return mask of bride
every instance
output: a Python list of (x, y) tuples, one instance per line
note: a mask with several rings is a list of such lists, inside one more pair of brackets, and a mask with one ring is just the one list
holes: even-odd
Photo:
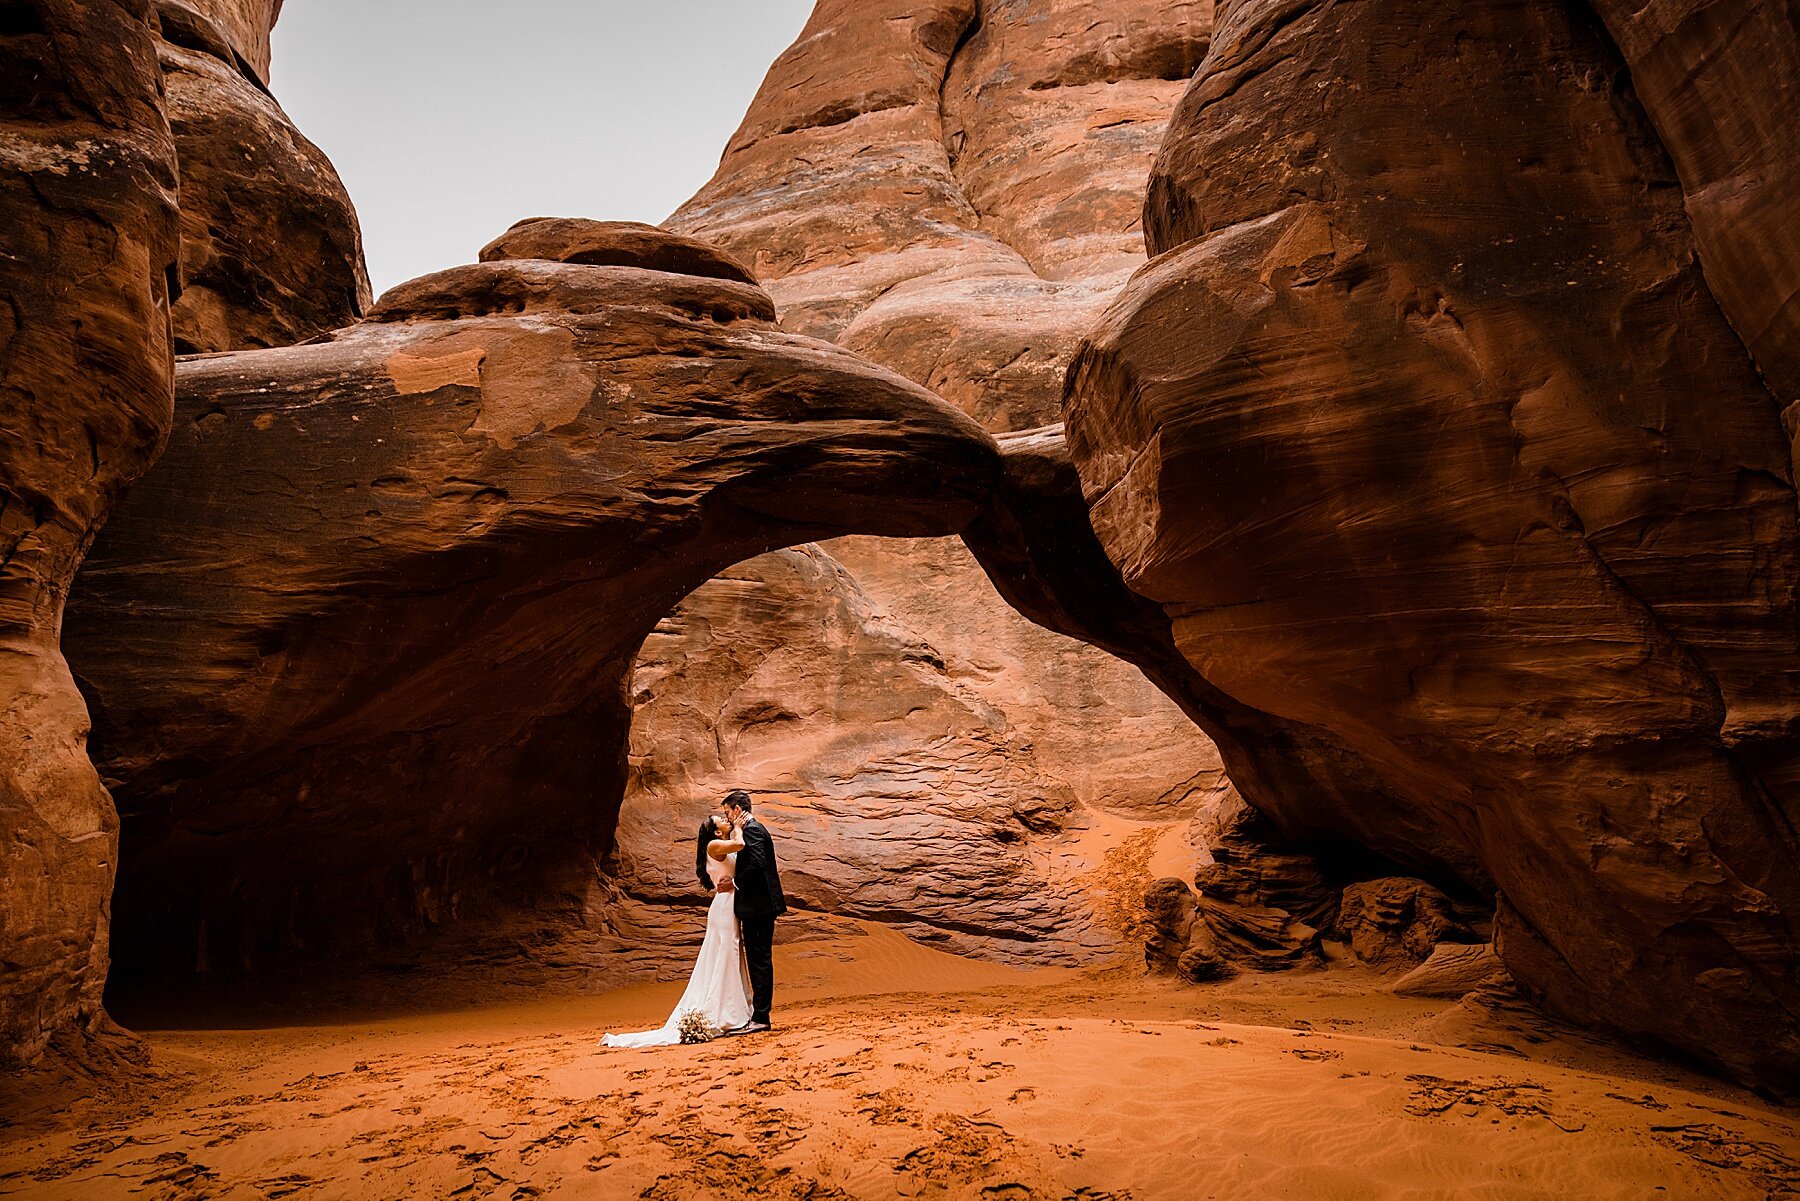
[(696, 842), (696, 875), (710, 880), (715, 891), (708, 911), (706, 933), (684, 992), (667, 1021), (659, 1029), (625, 1034), (606, 1034), (601, 1041), (604, 1047), (644, 1048), (679, 1044), (682, 1015), (697, 1010), (715, 1031), (732, 1031), (748, 1022), (752, 1014), (751, 997), (741, 951), (741, 934), (730, 883), (734, 880), (737, 854), (743, 848), (742, 831), (720, 816), (710, 816), (701, 823)]

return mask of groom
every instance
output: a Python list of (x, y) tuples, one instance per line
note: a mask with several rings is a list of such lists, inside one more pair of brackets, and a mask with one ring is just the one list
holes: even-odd
[(743, 845), (736, 864), (734, 910), (740, 922), (753, 996), (753, 1013), (749, 1022), (730, 1033), (751, 1033), (769, 1030), (773, 987), (772, 945), (776, 918), (786, 911), (772, 840), (767, 830), (753, 816), (750, 794), (742, 790), (733, 790), (724, 798), (724, 814), (735, 824), (740, 825)]

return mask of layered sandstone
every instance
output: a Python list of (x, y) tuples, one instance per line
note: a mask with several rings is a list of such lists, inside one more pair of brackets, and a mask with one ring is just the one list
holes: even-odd
[(1680, 180), (1693, 239), (1710, 290), (1786, 411), (1789, 435), (1800, 442), (1800, 305), (1800, 118), (1795, 117), (1800, 88), (1800, 21), (1792, 4), (1779, 0), (1652, 0), (1646, 3), (1599, 0), (1594, 5), (1630, 72), (1631, 86)]
[(1505, 987), (1508, 981), (1504, 967), (1489, 944), (1442, 943), (1433, 948), (1428, 957), (1415, 968), (1395, 982), (1392, 989), (1397, 995), (1448, 998), (1460, 998), (1480, 989)]
[(148, 465), (169, 428), (171, 399), (170, 286), (177, 278), (175, 149), (158, 101), (161, 83), (149, 0), (31, 0), (7, 6), (0, 44), (0, 948), (0, 1063), (30, 1059), (62, 1031), (91, 1028), (100, 1015), (117, 834), (114, 808), (85, 751), (89, 717), (58, 646), (66, 597), (78, 563), (124, 487)]
[(386, 294), (366, 321), (309, 345), (190, 359), (179, 365), (176, 430), (166, 455), (124, 504), (81, 578), (65, 641), (96, 715), (96, 758), (116, 786), (124, 822), (118, 954), (124, 974), (252, 971), (350, 946), (392, 945), (438, 929), (475, 941), (501, 929), (513, 954), (539, 944), (516, 939), (580, 925), (624, 783), (628, 669), (646, 633), (694, 586), (747, 555), (847, 532), (913, 537), (956, 533), (981, 510), (996, 468), (992, 442), (973, 422), (919, 388), (830, 345), (779, 331), (769, 297), (748, 284), (647, 269), (504, 259), (430, 275)]
[[(965, 669), (981, 631), (946, 651), (918, 635), (919, 617), (878, 608), (851, 570), (816, 546), (758, 557), (727, 572), (683, 602), (646, 642), (634, 672), (630, 771), (613, 872), (634, 912), (634, 941), (665, 943), (679, 967), (702, 932), (681, 903), (697, 897), (690, 847), (698, 825), (732, 786), (754, 785), (758, 814), (780, 839), (785, 891), (801, 909), (889, 923), (915, 939), (987, 958), (1030, 963), (1076, 964), (1138, 948), (1120, 911), (1135, 907), (1142, 883), (1109, 872), (1109, 856), (1168, 856), (1183, 868), (1191, 857), (1185, 825), (1171, 818), (1225, 783), (1218, 759), (1185, 762), (1189, 774), (1168, 785), (1165, 706), (1141, 679), (1134, 694), (1010, 697), (1011, 711), (992, 699), (994, 688)], [(1102, 707), (1117, 724), (1105, 744), (1082, 746), (1073, 741), (1098, 726), (1083, 715)], [(997, 639), (979, 653), (1016, 677), (1026, 670)], [(915, 562), (929, 562), (930, 546), (914, 544)]]
[[(178, 353), (201, 353), (293, 344), (352, 322), (369, 306), (369, 288), (356, 213), (332, 164), (293, 125), (266, 88), (268, 24), (256, 24), (254, 9), (186, 0), (158, 0), (162, 34), (160, 57), (165, 79), (164, 106), (175, 136), (181, 176), (182, 295), (173, 309)], [(260, 31), (260, 58), (245, 56), (245, 31)], [(222, 25), (215, 18), (248, 24)]]
[[(1687, 194), (1605, 28), (1584, 11), (1538, 0), (1492, 0), (1451, 9), (1405, 0), (1339, 5), (1248, 0), (1232, 7), (1172, 124), (1151, 181), (1145, 224), (1154, 258), (1107, 313), (1072, 369), (1067, 404), (1071, 446), (1102, 542), (1133, 590), (1163, 605), (1181, 655), (1203, 681), (1271, 726), (1323, 737), (1334, 757), (1294, 747), (1322, 790), (1265, 788), (1222, 746), (1244, 795), (1289, 833), (1346, 838), (1500, 892), (1499, 955), (1522, 985), (1563, 1012), (1667, 1043), (1772, 1088), (1800, 1079), (1795, 763), (1800, 737), (1796, 500), (1779, 408), (1738, 335), (1757, 323), (1712, 276), (1733, 274), (1731, 251), (1699, 252), (1711, 196)], [(1667, 62), (1701, 60), (1703, 19), (1663, 47)], [(1726, 62), (1695, 73), (1699, 94), (1741, 86)], [(1770, 162), (1769, 128), (1747, 119), (1734, 133)], [(1787, 268), (1780, 237), (1744, 250)]]
[(637, 267), (757, 285), (757, 280), (741, 263), (708, 242), (673, 234), (639, 222), (603, 221), (581, 218), (530, 218), (518, 222), (480, 251), (480, 262), (510, 259), (537, 259), (590, 265)]
[[(851, 539), (824, 548), (833, 569), (795, 575), (787, 558), (744, 564), (685, 603), (654, 643), (658, 694), (639, 711), (633, 744), (648, 748), (700, 745), (709, 752), (672, 775), (649, 750), (627, 798), (619, 871), (632, 895), (662, 903), (680, 894), (687, 873), (652, 867), (669, 852), (652, 832), (670, 810), (691, 818), (730, 786), (768, 793), (818, 868), (821, 901), (980, 953), (1052, 963), (1092, 958), (1130, 945), (1094, 898), (1091, 871), (1154, 825), (1179, 857), (1187, 817), (1223, 780), (1217, 751), (1138, 670), (1020, 619), (956, 542), (896, 543)], [(1168, 115), (1207, 43), (1211, 4), (1106, 4), (1052, 0), (1005, 4), (826, 1), (770, 73), (711, 181), (668, 225), (719, 244), (767, 285), (787, 329), (826, 336), (934, 390), (997, 433), (1058, 421), (1062, 374), (1081, 336), (1143, 256), (1139, 221), (1145, 176)], [(884, 716), (867, 702), (868, 679), (905, 680), (918, 710)], [(1050, 799), (1057, 817), (1033, 828), (1015, 819)], [(792, 693), (780, 720), (762, 721), (762, 701)], [(808, 620), (771, 621), (773, 601)], [(747, 676), (744, 647), (768, 664)], [(927, 834), (946, 848), (942, 859), (922, 848)], [(909, 867), (897, 873), (877, 866), (889, 854)], [(681, 662), (685, 685), (656, 664)], [(907, 832), (896, 850), (884, 835), (894, 825)], [(702, 733), (716, 719), (719, 752)]]

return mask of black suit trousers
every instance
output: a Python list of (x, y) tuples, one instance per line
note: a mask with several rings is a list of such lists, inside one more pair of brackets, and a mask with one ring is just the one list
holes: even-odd
[(769, 1023), (774, 982), (772, 947), (776, 919), (774, 915), (740, 917), (742, 934), (752, 991), (753, 1009), (752, 1021)]

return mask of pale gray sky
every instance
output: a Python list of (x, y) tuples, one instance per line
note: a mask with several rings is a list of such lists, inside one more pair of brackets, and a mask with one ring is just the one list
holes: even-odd
[(375, 293), (427, 272), (473, 261), (479, 248), (521, 217), (545, 215), (660, 221), (707, 180), (772, 61), (797, 37), (813, 0), (305, 0), (288, 0), (274, 34), (272, 89), (295, 122), (337, 165), (360, 215)]

